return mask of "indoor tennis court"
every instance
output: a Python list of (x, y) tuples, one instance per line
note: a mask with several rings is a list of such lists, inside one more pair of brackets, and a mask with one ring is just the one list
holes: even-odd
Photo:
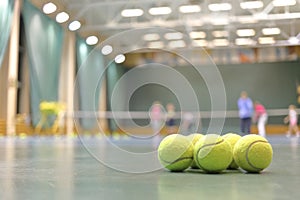
[[(1, 0), (0, 7), (0, 188), (0, 199), (6, 200), (23, 199), (225, 199), (297, 199), (299, 195), (300, 175), (300, 133), (299, 129), (300, 99), (300, 0), (294, 0), (90, 0)], [(225, 138), (229, 135), (235, 135), (236, 140)]]

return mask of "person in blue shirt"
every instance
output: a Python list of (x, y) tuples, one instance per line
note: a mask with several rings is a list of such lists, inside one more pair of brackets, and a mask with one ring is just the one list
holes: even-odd
[(253, 103), (251, 99), (248, 96), (247, 92), (243, 91), (242, 90), (240, 97), (237, 102), (239, 111), (239, 116), (241, 121), (240, 124), (241, 132), (245, 134), (249, 134), (250, 132), (251, 123), (253, 111)]

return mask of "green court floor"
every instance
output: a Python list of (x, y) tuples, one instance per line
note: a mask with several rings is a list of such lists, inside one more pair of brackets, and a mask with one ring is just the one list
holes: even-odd
[(7, 200), (20, 199), (24, 200), (81, 199), (126, 199), (130, 200), (137, 199), (183, 199), (187, 200), (196, 199), (244, 200), (299, 199), (300, 195), (300, 139), (281, 136), (271, 136), (267, 138), (273, 146), (274, 154), (273, 162), (266, 170), (259, 174), (247, 174), (238, 170), (228, 171), (221, 174), (206, 174), (199, 170), (188, 170), (183, 173), (172, 173), (158, 167), (152, 157), (144, 161), (134, 163), (135, 159), (129, 158), (118, 152), (111, 153), (113, 147), (147, 157), (149, 152), (155, 152), (155, 144), (145, 139), (133, 139), (129, 137), (119, 137), (107, 139), (96, 137), (75, 138), (71, 139), (50, 137), (4, 138), (0, 138), (0, 199)]

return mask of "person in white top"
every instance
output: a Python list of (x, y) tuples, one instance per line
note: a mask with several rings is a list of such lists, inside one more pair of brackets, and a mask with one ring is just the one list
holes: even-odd
[(290, 137), (293, 132), (295, 132), (296, 136), (296, 137), (300, 137), (300, 135), (298, 127), (298, 115), (296, 111), (296, 107), (294, 105), (290, 105), (289, 108), (289, 112), (288, 117), (287, 115), (284, 119), (284, 123), (289, 123), (289, 128), (286, 136), (289, 137)]

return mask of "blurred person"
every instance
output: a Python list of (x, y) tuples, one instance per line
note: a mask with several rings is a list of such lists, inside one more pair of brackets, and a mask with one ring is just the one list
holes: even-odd
[(286, 135), (288, 137), (290, 137), (293, 132), (295, 132), (296, 136), (296, 137), (300, 137), (300, 135), (298, 127), (298, 114), (297, 114), (295, 105), (290, 105), (289, 108), (289, 112), (288, 117), (287, 115), (284, 119), (284, 123), (289, 123), (289, 127)]
[(153, 131), (154, 135), (159, 134), (161, 129), (163, 126), (163, 122), (164, 112), (163, 107), (159, 101), (154, 101), (150, 109), (151, 126)]
[(259, 102), (257, 101), (255, 101), (254, 106), (255, 110), (255, 114), (253, 122), (254, 120), (255, 124), (257, 121), (258, 134), (262, 136), (262, 137), (266, 137), (266, 132), (265, 127), (268, 117), (265, 107)]
[(193, 128), (195, 123), (194, 121), (194, 117), (193, 113), (189, 112), (184, 112), (183, 115), (183, 121), (181, 126), (181, 130), (182, 134), (187, 135), (191, 134), (192, 132), (192, 128)]
[(253, 112), (253, 105), (252, 101), (248, 96), (247, 92), (243, 91), (242, 91), (239, 98), (237, 103), (238, 105), (240, 121), (240, 128), (242, 133), (246, 134), (250, 134), (251, 122), (251, 120)]
[(166, 124), (167, 132), (168, 134), (172, 134), (175, 133), (175, 108), (174, 104), (170, 103), (169, 102), (166, 106)]

